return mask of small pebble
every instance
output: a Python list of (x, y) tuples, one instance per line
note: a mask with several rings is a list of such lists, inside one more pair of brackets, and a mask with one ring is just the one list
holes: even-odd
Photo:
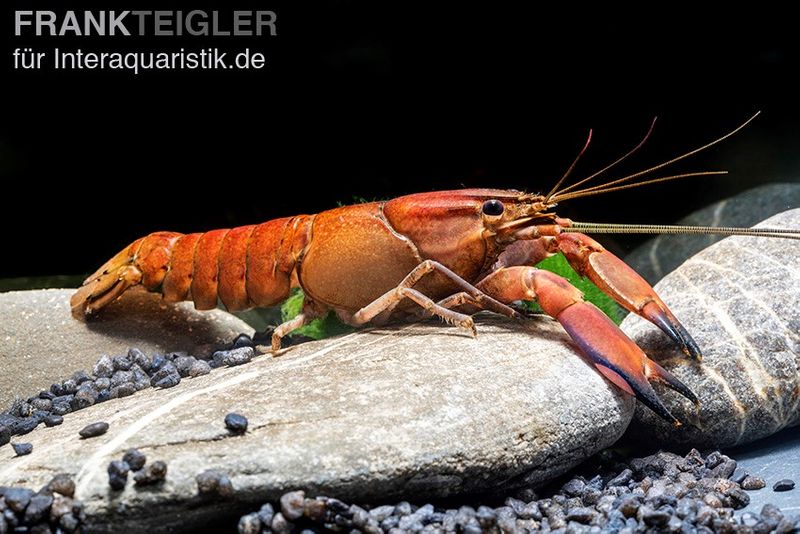
[(741, 484), (749, 474), (746, 470), (740, 467), (738, 467), (731, 476), (730, 479), (734, 482)]
[(241, 517), (238, 524), (238, 534), (260, 534), (262, 529), (262, 522), (258, 514), (254, 512)]
[(14, 451), (17, 456), (23, 456), (27, 455), (31, 453), (33, 449), (33, 445), (27, 441), (23, 443), (13, 443), (12, 446)]
[(208, 470), (196, 475), (196, 481), (200, 495), (217, 495), (221, 497), (229, 497), (233, 495), (234, 490), (231, 482), (227, 474), (218, 470)]
[(93, 368), (93, 375), (98, 378), (110, 378), (114, 371), (114, 365), (111, 358), (104, 355), (96, 362)]
[(33, 408), (44, 411), (50, 411), (52, 404), (52, 400), (43, 398), (34, 398), (31, 403)]
[(150, 378), (143, 368), (138, 365), (139, 364), (134, 364), (131, 369), (133, 376), (133, 385), (137, 391), (149, 388), (150, 386)]
[(74, 496), (75, 484), (70, 476), (62, 473), (57, 475), (47, 484), (47, 488), (53, 492), (71, 498)]
[(85, 439), (99, 436), (105, 434), (109, 428), (109, 424), (105, 422), (96, 422), (88, 425), (79, 431), (80, 436)]
[(197, 360), (192, 366), (189, 371), (189, 376), (193, 378), (199, 376), (205, 375), (210, 373), (211, 369), (209, 363), (203, 360)]
[(225, 351), (218, 351), (214, 353), (212, 357), (215, 366), (234, 366), (248, 363), (253, 357), (255, 353), (253, 348), (248, 346), (247, 346)]
[(243, 347), (254, 347), (254, 343), (252, 339), (249, 335), (242, 333), (237, 336), (234, 340), (231, 348), (235, 349)]
[(99, 378), (94, 381), (94, 387), (98, 392), (104, 389), (110, 389), (111, 385), (111, 379), (107, 377), (102, 377), (104, 378)]
[(144, 469), (137, 471), (134, 475), (134, 481), (137, 486), (153, 485), (161, 482), (166, 479), (167, 469), (167, 464), (164, 462), (159, 460), (152, 463)]
[(112, 357), (112, 363), (115, 370), (120, 371), (126, 371), (130, 369), (133, 363), (132, 359), (127, 355), (123, 355)]
[(131, 348), (128, 352), (128, 358), (136, 365), (143, 369), (149, 369), (151, 362), (150, 358), (145, 355), (140, 349), (136, 348)]
[(62, 384), (62, 390), (64, 395), (74, 394), (77, 390), (78, 385), (76, 381), (72, 379), (66, 379)]
[(160, 370), (167, 361), (164, 355), (157, 354), (153, 356), (151, 364), (149, 370), (146, 368), (143, 369), (148, 370), (148, 374), (153, 374), (157, 371)]
[(77, 392), (70, 403), (70, 407), (72, 411), (76, 411), (93, 405), (96, 400), (96, 396), (91, 392), (87, 390), (82, 389)]
[(151, 384), (153, 387), (166, 389), (173, 387), (179, 384), (181, 380), (180, 375), (172, 362), (165, 362), (158, 371), (154, 373), (151, 379)]
[(742, 489), (747, 490), (758, 490), (763, 488), (766, 486), (766, 482), (763, 478), (756, 476), (748, 475), (741, 481), (741, 485)]
[(795, 482), (790, 479), (783, 479), (776, 482), (773, 486), (773, 491), (780, 492), (792, 490), (795, 486)]
[(109, 479), (109, 484), (113, 490), (120, 491), (125, 487), (130, 469), (128, 464), (123, 461), (117, 460), (109, 463), (107, 470)]
[(121, 398), (129, 396), (134, 394), (137, 390), (136, 386), (131, 382), (127, 382), (111, 388), (110, 393), (111, 398)]
[(280, 499), (281, 511), (286, 519), (292, 521), (298, 519), (303, 516), (305, 493), (302, 491), (296, 491), (283, 494)]
[(246, 432), (248, 426), (248, 422), (247, 418), (239, 414), (235, 413), (230, 413), (225, 416), (224, 422), (228, 430), (235, 434), (242, 434)]
[(173, 362), (174, 365), (181, 377), (185, 377), (189, 376), (191, 368), (197, 360), (192, 356), (178, 356)]
[(113, 388), (121, 385), (131, 383), (133, 382), (133, 372), (129, 370), (116, 370), (110, 380), (110, 384), (111, 388)]
[(32, 490), (26, 488), (12, 487), (6, 489), (3, 496), (3, 499), (5, 503), (13, 512), (22, 513), (28, 505), (34, 494)]
[(123, 456), (122, 460), (127, 463), (132, 471), (138, 471), (143, 468), (146, 462), (146, 455), (137, 449), (133, 448), (128, 450), (127, 450)]

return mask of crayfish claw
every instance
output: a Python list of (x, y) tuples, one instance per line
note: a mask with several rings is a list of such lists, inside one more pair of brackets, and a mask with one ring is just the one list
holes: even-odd
[(692, 402), (698, 409), (700, 406), (700, 402), (696, 395), (682, 382), (676, 377), (657, 363), (647, 357), (644, 361), (645, 365), (645, 374), (648, 379), (655, 380), (676, 392)]
[(657, 326), (680, 347), (681, 351), (688, 357), (697, 361), (702, 361), (702, 355), (699, 347), (692, 337), (679, 321), (672, 314), (669, 310), (661, 306), (656, 301), (652, 301), (643, 306), (640, 314)]

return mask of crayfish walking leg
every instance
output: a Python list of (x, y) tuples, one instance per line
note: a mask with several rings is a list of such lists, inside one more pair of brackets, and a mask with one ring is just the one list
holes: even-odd
[(439, 317), (448, 323), (468, 329), (474, 337), (477, 334), (472, 317), (452, 310), (435, 302), (412, 287), (427, 274), (437, 272), (443, 275), (460, 288), (464, 294), (469, 295), (472, 301), (484, 309), (491, 310), (512, 317), (518, 316), (516, 312), (508, 306), (485, 294), (440, 263), (432, 260), (425, 260), (412, 270), (398, 286), (389, 291), (355, 313), (347, 321), (355, 326), (364, 324), (372, 320), (380, 314), (390, 314), (401, 300), (407, 298), (416, 303), (428, 313)]

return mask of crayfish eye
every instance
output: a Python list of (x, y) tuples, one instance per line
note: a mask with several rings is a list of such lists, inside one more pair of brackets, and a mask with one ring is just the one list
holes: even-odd
[(494, 217), (502, 215), (504, 211), (504, 207), (503, 203), (495, 199), (491, 199), (493, 200), (488, 200), (483, 204), (482, 209), (483, 214)]

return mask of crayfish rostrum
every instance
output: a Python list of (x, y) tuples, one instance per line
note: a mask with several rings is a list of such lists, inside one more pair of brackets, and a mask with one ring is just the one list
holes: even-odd
[[(331, 310), (350, 325), (435, 316), (475, 334), (471, 313), (486, 309), (515, 319), (523, 316), (513, 304), (522, 300), (537, 301), (545, 313), (558, 320), (586, 357), (615, 385), (633, 395), (664, 418), (680, 424), (660, 400), (648, 381), (656, 379), (696, 404), (697, 398), (683, 383), (652, 360), (607, 317), (564, 278), (533, 266), (546, 257), (562, 251), (571, 266), (628, 310), (650, 321), (667, 334), (688, 357), (700, 360), (700, 348), (644, 278), (594, 240), (578, 230), (620, 232), (619, 226), (572, 222), (554, 213), (557, 202), (688, 175), (676, 175), (620, 185), (714, 144), (728, 136), (643, 172), (593, 187), (576, 190), (585, 180), (559, 190), (569, 171), (547, 195), (508, 190), (472, 189), (419, 193), (388, 200), (341, 207), (316, 214), (281, 218), (259, 224), (192, 234), (157, 232), (136, 240), (89, 277), (71, 299), (75, 317), (93, 315), (132, 286), (141, 285), (152, 291), (159, 291), (168, 302), (191, 300), (200, 311), (216, 307), (219, 299), (228, 310), (272, 306), (288, 298), (293, 287), (302, 287), (305, 297), (302, 313), (274, 329), (271, 340), (273, 350), (278, 350), (283, 336)], [(800, 232), (788, 230), (627, 226), (621, 230), (639, 232), (703, 232), (799, 238)]]

